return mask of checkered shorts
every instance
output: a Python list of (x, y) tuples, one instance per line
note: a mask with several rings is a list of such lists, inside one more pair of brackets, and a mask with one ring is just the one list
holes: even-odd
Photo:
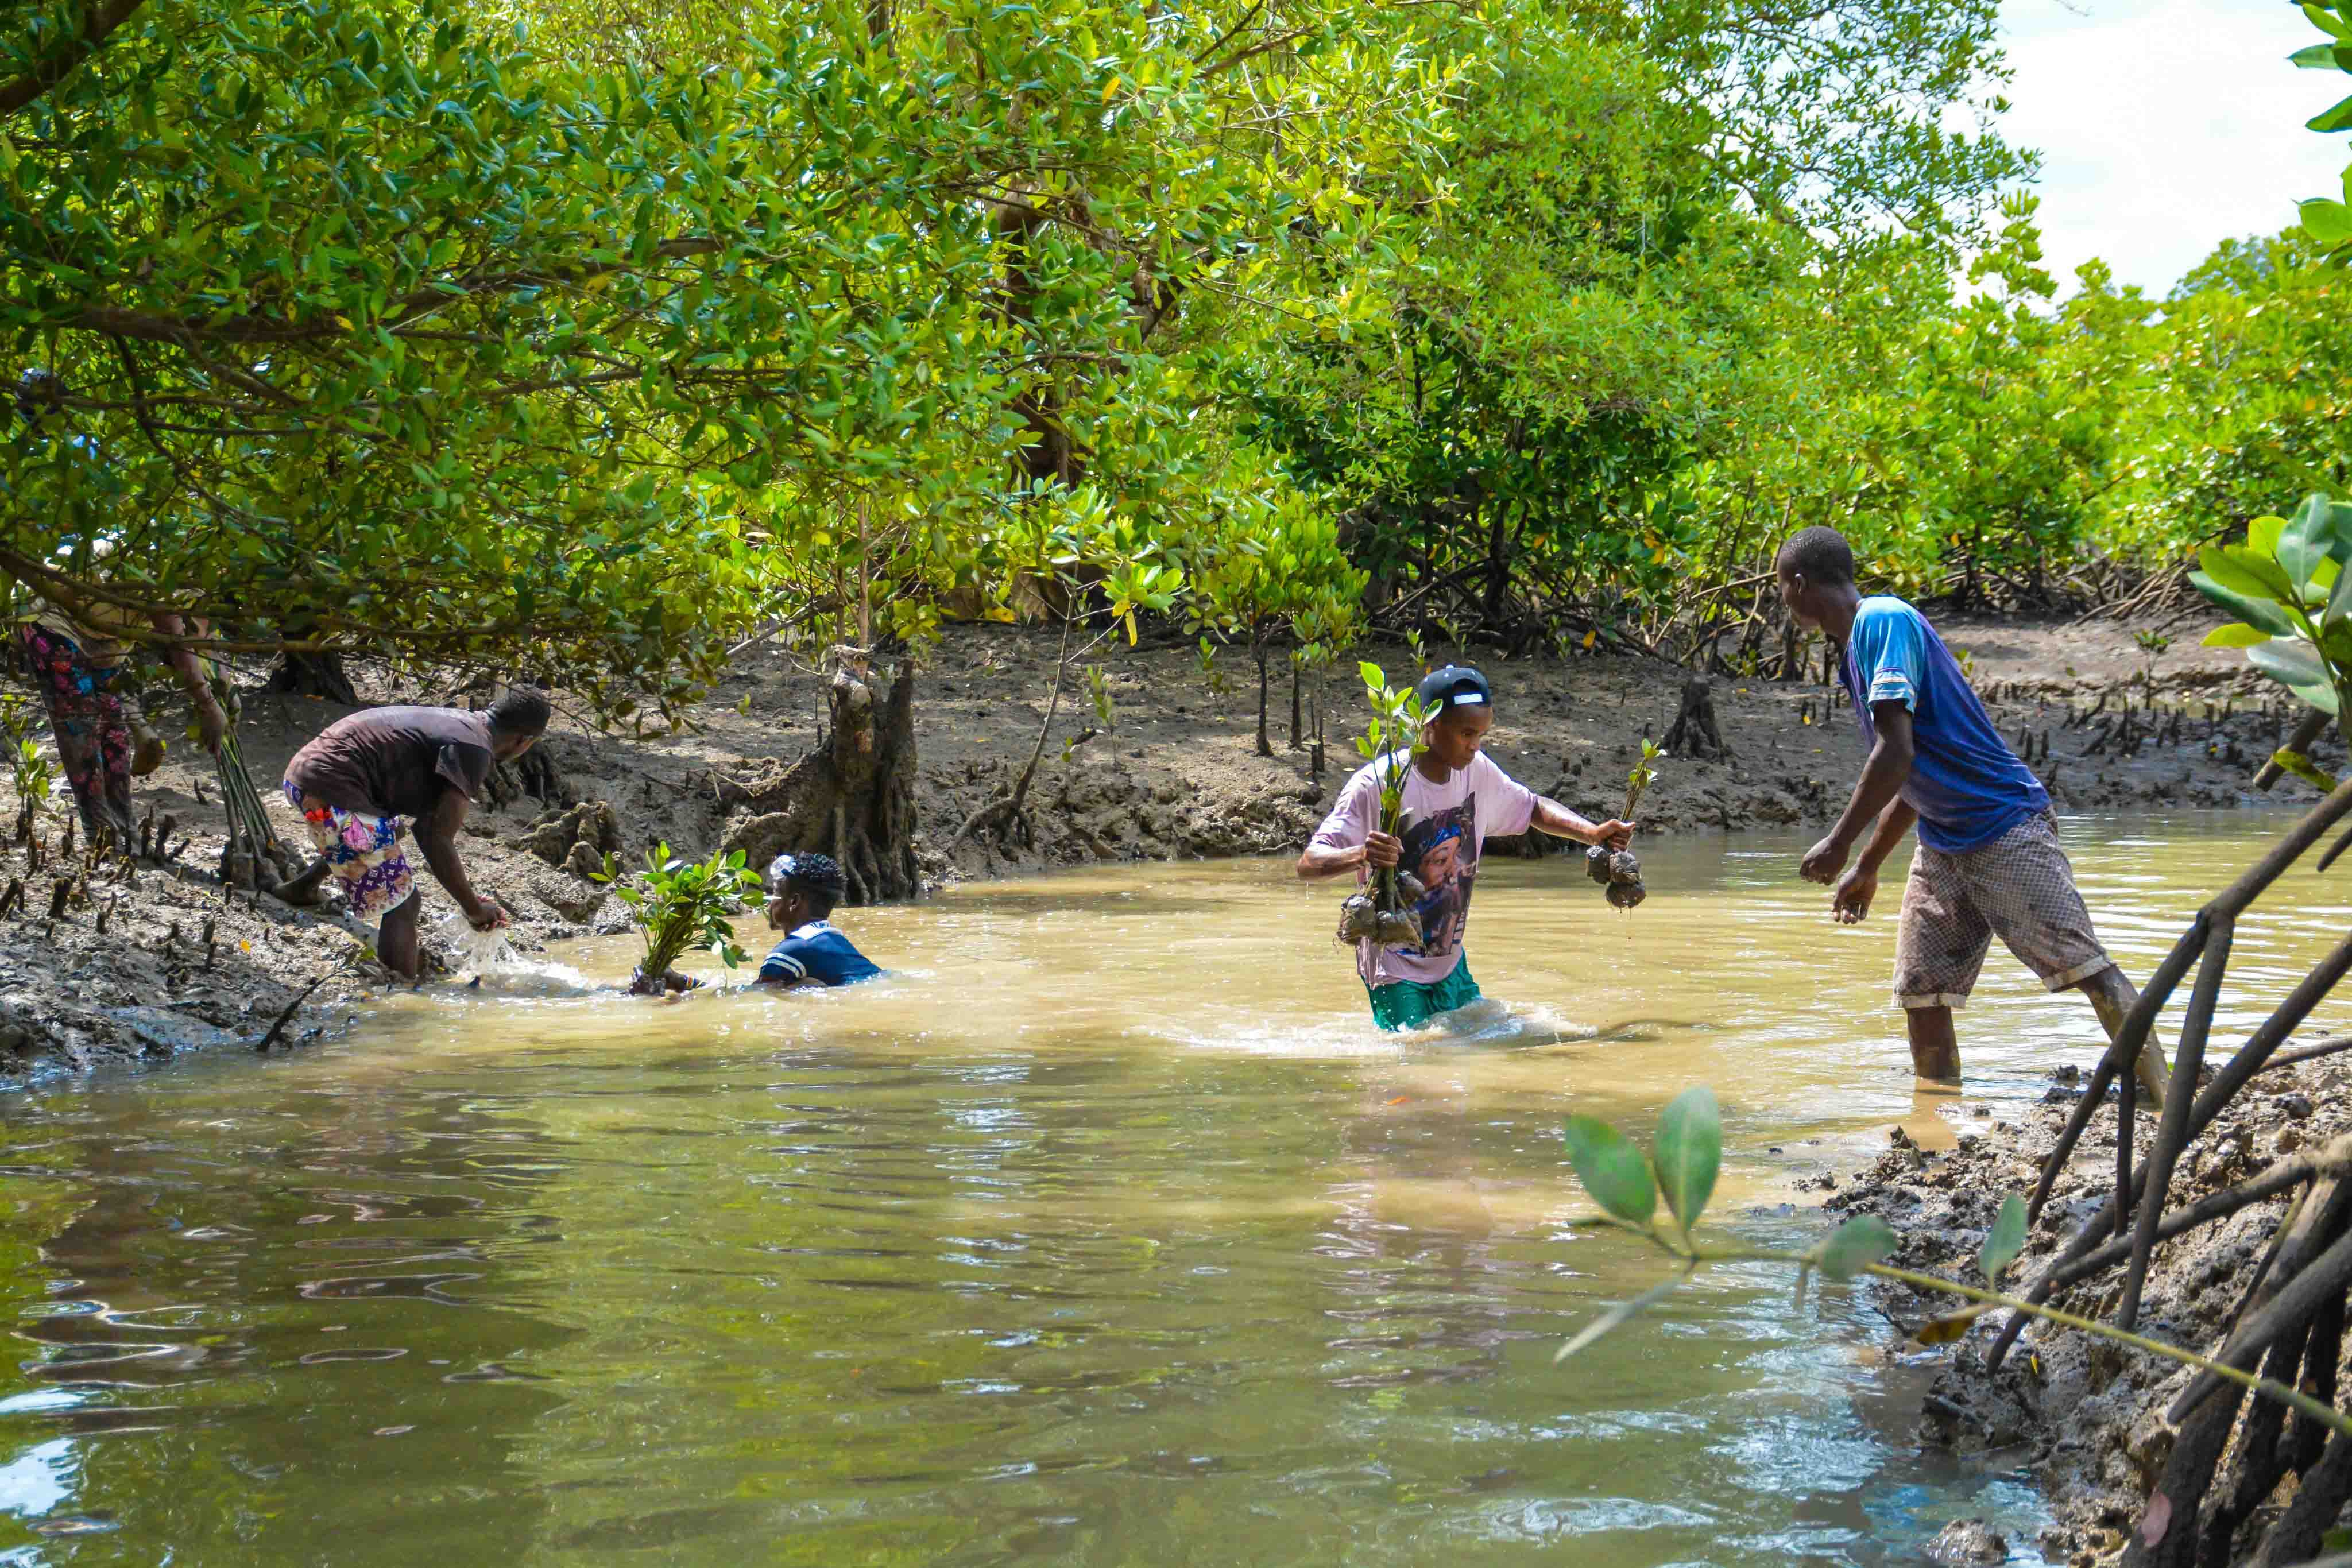
[(2075, 985), (2107, 967), (2112, 961), (2097, 939), (2051, 821), (2046, 815), (2032, 817), (1980, 849), (1955, 855), (1918, 845), (1906, 886), (1896, 942), (1896, 997), (1905, 1008), (1962, 1007), (1972, 989), (1994, 935), (2053, 992)]

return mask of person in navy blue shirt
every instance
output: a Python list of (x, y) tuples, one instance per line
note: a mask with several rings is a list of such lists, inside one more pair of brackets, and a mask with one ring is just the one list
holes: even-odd
[(844, 895), (846, 881), (837, 862), (819, 852), (777, 856), (768, 868), (769, 899), (765, 910), (770, 927), (786, 932), (761, 964), (757, 982), (790, 988), (807, 986), (838, 987), (869, 979), (881, 973), (827, 918)]
[[(1832, 915), (1843, 925), (1864, 919), (1876, 891), (1879, 867), (1916, 823), (1920, 841), (1907, 878), (1896, 940), (1896, 986), (1919, 1078), (1957, 1083), (1961, 1071), (1952, 1012), (1966, 1003), (1994, 935), (2053, 991), (2075, 988), (2086, 993), (2112, 1040), (2137, 998), (2137, 991), (2099, 943), (2053, 829), (2045, 788), (2000, 737), (1948, 647), (1916, 608), (1897, 597), (1860, 595), (1850, 545), (1835, 529), (1815, 527), (1792, 535), (1777, 556), (1776, 573), (1783, 602), (1801, 627), (1822, 631), (1842, 646), (1842, 672), (1869, 756), (1844, 812), (1801, 862), (1801, 875), (1833, 888)], [(2159, 1106), (2168, 1083), (2164, 1057), (2151, 1035), (2137, 1062), (2138, 1078)], [(1846, 863), (1866, 832), (1867, 839), (1851, 870)]]

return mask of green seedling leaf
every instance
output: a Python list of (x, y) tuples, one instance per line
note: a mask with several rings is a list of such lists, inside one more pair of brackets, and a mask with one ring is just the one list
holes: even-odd
[(2232, 590), (2206, 571), (2191, 571), (2189, 580), (2207, 598), (2240, 618), (2243, 622), (2277, 638), (2294, 635), (2294, 624), (2275, 601)]
[(2256, 599), (2278, 601), (2294, 601), (2296, 587), (2274, 556), (2274, 551), (2285, 544), (2285, 531), (2284, 528), (2271, 550), (2257, 550), (2250, 547), (2208, 546), (2200, 552), (2200, 563), (2205, 572), (2224, 588)]
[(1657, 1192), (1649, 1166), (1638, 1149), (1612, 1125), (1593, 1117), (1579, 1115), (1568, 1118), (1563, 1127), (1571, 1162), (1580, 1183), (1611, 1218), (1636, 1227), (1647, 1227), (1655, 1209)]
[(2251, 519), (2247, 526), (2247, 548), (2259, 555), (2271, 556), (2275, 554), (2277, 545), (2285, 527), (2285, 519), (2273, 514)]
[(1899, 1240), (1885, 1221), (1874, 1216), (1860, 1216), (1848, 1220), (1822, 1245), (1814, 1260), (1825, 1277), (1846, 1281), (1894, 1252)]
[(1598, 1340), (1624, 1322), (1664, 1299), (1680, 1285), (1685, 1276), (1677, 1273), (1630, 1301), (1613, 1304), (1560, 1347), (1553, 1358), (1555, 1365)]
[(1720, 1166), (1721, 1136), (1717, 1103), (1712, 1090), (1697, 1085), (1678, 1095), (1662, 1113), (1654, 1143), (1655, 1162), (1666, 1201), (1685, 1234), (1698, 1219), (1712, 1194)]
[(2220, 648), (2250, 648), (2269, 642), (2271, 633), (2242, 622), (2230, 622), (2215, 628), (2201, 640), (2202, 645)]
[(2276, 553), (2279, 564), (2297, 589), (2316, 580), (2321, 564), (2328, 560), (2335, 547), (2333, 512), (2326, 497), (2315, 494), (2306, 497), (2281, 536)]
[(2012, 1192), (2005, 1197), (1994, 1222), (1984, 1239), (1979, 1259), (1979, 1268), (1989, 1286), (1998, 1290), (2001, 1273), (2022, 1249), (2027, 1235), (2027, 1205), (2021, 1196)]
[(2328, 685), (2327, 672), (2313, 646), (2300, 640), (2275, 639), (2247, 650), (2249, 663), (2290, 686)]

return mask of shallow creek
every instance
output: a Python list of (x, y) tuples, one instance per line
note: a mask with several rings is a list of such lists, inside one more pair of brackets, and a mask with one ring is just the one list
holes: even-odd
[[(842, 922), (893, 977), (840, 994), (700, 996), (673, 1007), (530, 981), (383, 1000), (348, 1034), (288, 1058), (211, 1057), (0, 1098), (0, 1312), (16, 1336), (0, 1367), (0, 1563), (1903, 1563), (1948, 1518), (1989, 1517), (2031, 1562), (2037, 1498), (2000, 1460), (1962, 1466), (1921, 1454), (1910, 1437), (1925, 1371), (1890, 1354), (1887, 1323), (1852, 1291), (1818, 1288), (1797, 1308), (1780, 1270), (1723, 1268), (1571, 1362), (1552, 1364), (1560, 1339), (1662, 1271), (1637, 1241), (1586, 1224), (1557, 1135), (1570, 1108), (1647, 1128), (1684, 1085), (1712, 1083), (1726, 1109), (1722, 1220), (1746, 1239), (1801, 1247), (1822, 1223), (1790, 1199), (1792, 1177), (1878, 1147), (1891, 1121), (1962, 1132), (2039, 1096), (2053, 1064), (2093, 1061), (2098, 1030), (2079, 996), (2049, 997), (1998, 947), (1961, 1030), (1969, 1092), (1943, 1111), (1916, 1101), (1888, 988), (1898, 875), (1867, 925), (1841, 930), (1793, 870), (1801, 842), (1751, 835), (1643, 844), (1649, 903), (1620, 917), (1569, 860), (1488, 864), (1468, 946), (1491, 1003), (1454, 1033), (1381, 1038), (1331, 931), (1340, 888), (1301, 886), (1276, 862), (1128, 866), (960, 890), (918, 907), (847, 913)], [(2070, 820), (2064, 831), (2102, 932), (2137, 978), (2280, 817)], [(2239, 936), (2216, 1046), (2257, 1016), (2346, 922), (2345, 879), (2301, 873)], [(634, 949), (611, 940), (552, 955), (600, 981), (625, 975)]]

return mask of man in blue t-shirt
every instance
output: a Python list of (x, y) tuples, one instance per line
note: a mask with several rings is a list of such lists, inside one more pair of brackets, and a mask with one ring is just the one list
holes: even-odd
[(767, 873), (770, 894), (765, 912), (771, 927), (788, 933), (763, 959), (757, 981), (788, 988), (845, 986), (874, 977), (880, 973), (827, 918), (845, 892), (845, 880), (840, 865), (827, 855), (784, 853), (771, 862)]
[[(1961, 1074), (1952, 1010), (1965, 1004), (1995, 934), (2054, 991), (2073, 987), (2088, 995), (2110, 1039), (2117, 1033), (2137, 994), (2099, 943), (2052, 825), (2047, 791), (1998, 733), (1948, 649), (1914, 606), (1895, 597), (1859, 595), (1848, 541), (1830, 528), (1810, 528), (1788, 539), (1775, 563), (1782, 600), (1800, 626), (1822, 631), (1843, 646), (1842, 674), (1870, 755), (1838, 823), (1805, 856), (1800, 871), (1808, 881), (1834, 885), (1832, 916), (1848, 925), (1865, 918), (1876, 890), (1878, 868), (1916, 822), (1919, 835), (1897, 927), (1895, 994), (1904, 1009), (1915, 1069), (1920, 1078), (1956, 1082)], [(2138, 1077), (2158, 1105), (2165, 1093), (2167, 1067), (2152, 1035), (2137, 1062)], [(1870, 836), (1850, 871), (1843, 868), (1866, 831)]]

